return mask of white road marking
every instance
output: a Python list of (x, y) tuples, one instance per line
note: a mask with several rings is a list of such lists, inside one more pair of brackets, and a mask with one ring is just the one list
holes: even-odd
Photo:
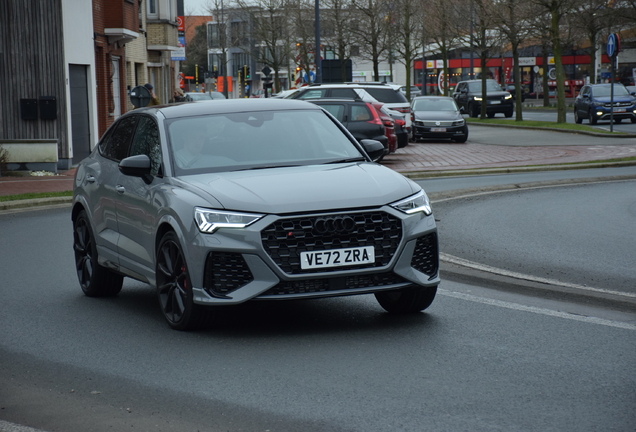
[(518, 304), (509, 302), (486, 298), (458, 292), (438, 289), (438, 293), (442, 295), (459, 299), (515, 310), (550, 316), (594, 324), (636, 331), (636, 325), (589, 316), (585, 316), (564, 312)]

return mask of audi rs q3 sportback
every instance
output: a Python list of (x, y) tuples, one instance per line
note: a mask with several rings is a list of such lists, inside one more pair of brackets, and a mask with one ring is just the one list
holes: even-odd
[(303, 299), (373, 293), (381, 307), (392, 313), (412, 313), (426, 309), (434, 299), (439, 281), (439, 254), (437, 230), (427, 194), (413, 181), (371, 160), (385, 152), (382, 144), (374, 140), (356, 140), (331, 114), (316, 105), (304, 101), (281, 99), (233, 99), (208, 103), (175, 104), (137, 109), (119, 117), (103, 136), (89, 157), (80, 163), (75, 175), (72, 213), (75, 268), (82, 291), (89, 297), (115, 296), (120, 292), (125, 277), (145, 282), (156, 290), (161, 311), (171, 328), (183, 330), (212, 325), (219, 309), (251, 301)]

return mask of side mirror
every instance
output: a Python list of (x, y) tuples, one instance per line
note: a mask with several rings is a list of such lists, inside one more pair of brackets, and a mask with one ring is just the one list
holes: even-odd
[(125, 175), (144, 178), (144, 180), (151, 178), (151, 162), (149, 157), (144, 154), (139, 155), (131, 156), (122, 160), (119, 164), (119, 171)]
[(383, 144), (376, 140), (368, 139), (364, 139), (359, 142), (363, 147), (365, 151), (373, 161), (376, 161), (384, 155), (386, 150)]
[(459, 112), (462, 114), (466, 113), (465, 112), (464, 106), (462, 106), (459, 108)]

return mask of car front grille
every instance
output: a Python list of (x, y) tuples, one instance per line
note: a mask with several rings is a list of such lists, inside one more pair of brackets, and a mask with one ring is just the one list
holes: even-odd
[(627, 101), (629, 102), (614, 102), (613, 104), (611, 103), (604, 103), (603, 106), (607, 108), (616, 107), (628, 107), (634, 105), (634, 104), (635, 103)]
[(411, 267), (431, 277), (435, 277), (438, 271), (439, 263), (438, 242), (436, 233), (431, 233), (417, 239), (411, 263)]
[(204, 274), (204, 289), (211, 295), (215, 297), (223, 297), (249, 283), (255, 279), (242, 255), (238, 253), (216, 252), (212, 252), (207, 255)]
[(429, 127), (452, 127), (453, 125), (453, 121), (417, 121), (415, 122), (416, 126)]
[(282, 281), (258, 297), (269, 297), (289, 295), (320, 293), (327, 293), (332, 291), (362, 289), (366, 288), (389, 287), (395, 285), (404, 285), (409, 283), (406, 280), (392, 272), (385, 273), (329, 278), (314, 279), (294, 281)]
[[(387, 265), (393, 257), (402, 238), (402, 224), (400, 219), (382, 211), (329, 214), (279, 219), (261, 231), (261, 238), (264, 249), (280, 269), (287, 274), (302, 274), (379, 267)], [(367, 264), (321, 269), (300, 269), (300, 253), (307, 251), (317, 251), (356, 247), (374, 246), (375, 262)], [(334, 225), (335, 221), (335, 227), (325, 228), (325, 225)], [(343, 220), (346, 220), (345, 227), (341, 226)]]

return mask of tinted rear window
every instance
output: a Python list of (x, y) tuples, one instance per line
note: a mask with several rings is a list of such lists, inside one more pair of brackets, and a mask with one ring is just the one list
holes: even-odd
[(372, 96), (380, 102), (387, 103), (404, 103), (408, 104), (408, 101), (404, 95), (398, 91), (394, 90), (390, 88), (373, 88), (365, 87), (364, 90), (368, 92)]

